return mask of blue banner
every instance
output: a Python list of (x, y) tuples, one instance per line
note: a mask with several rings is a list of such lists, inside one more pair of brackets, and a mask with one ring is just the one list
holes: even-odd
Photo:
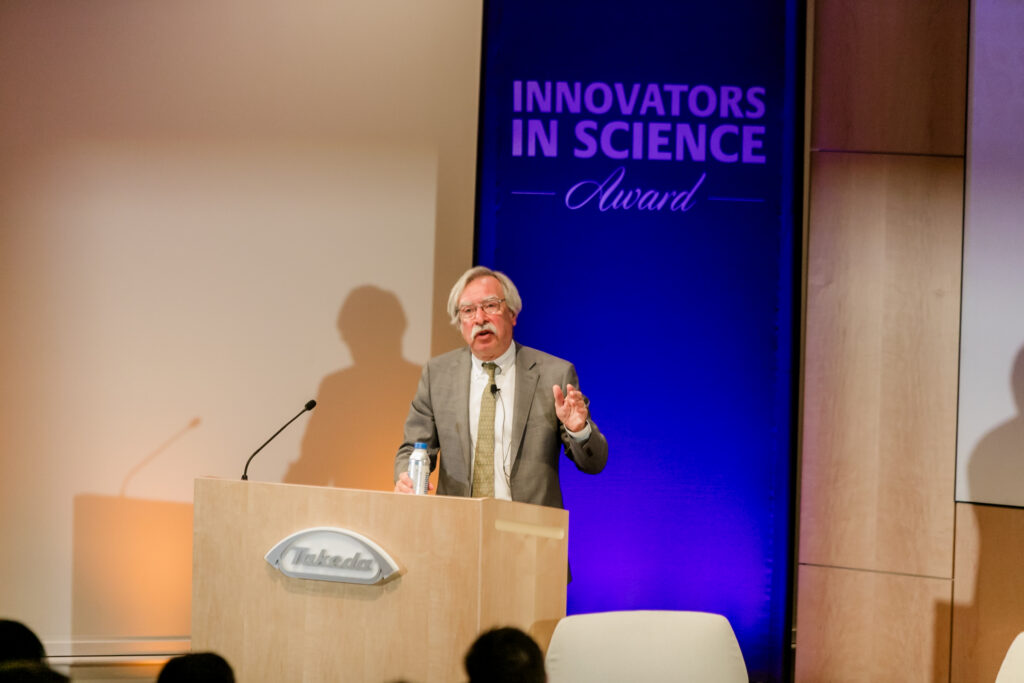
[(571, 520), (569, 613), (630, 609), (704, 610), (726, 614), (737, 633), (753, 681), (782, 681), (788, 662), (795, 444), (795, 323), (797, 294), (798, 96), (801, 20), (795, 0), (704, 3), (488, 0), (486, 4), (478, 199), (477, 261), (510, 274), (525, 302), (516, 329), (517, 340), (575, 362), (595, 420), (611, 444), (608, 468), (595, 478), (580, 474), (563, 460), (562, 481)]

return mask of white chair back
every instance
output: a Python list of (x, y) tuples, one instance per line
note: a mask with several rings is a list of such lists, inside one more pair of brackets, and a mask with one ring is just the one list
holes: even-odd
[(1011, 644), (1005, 656), (1000, 669), (997, 675), (995, 683), (1024, 683), (1024, 633), (1020, 633)]
[(740, 647), (728, 620), (721, 615), (699, 612), (675, 611), (621, 611), (575, 615), (560, 620), (553, 633), (546, 655), (546, 665), (549, 683), (597, 683), (601, 682), (656, 683), (675, 681), (690, 683), (748, 683), (748, 676)]

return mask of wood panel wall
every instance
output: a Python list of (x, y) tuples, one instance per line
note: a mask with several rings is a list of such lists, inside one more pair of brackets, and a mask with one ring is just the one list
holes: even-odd
[(826, 681), (949, 681), (953, 586), (955, 441), (965, 136), (968, 0), (817, 0), (808, 7), (811, 141), (808, 220), (806, 317), (796, 630), (795, 680), (818, 683)]

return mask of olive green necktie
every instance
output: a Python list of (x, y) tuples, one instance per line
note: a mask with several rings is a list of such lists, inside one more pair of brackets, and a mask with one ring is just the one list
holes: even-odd
[(492, 362), (486, 362), (481, 365), (488, 372), (488, 379), (481, 398), (474, 462), (472, 489), (472, 497), (494, 497), (494, 435), (496, 396), (490, 389), (495, 385), (495, 374), (496, 364)]

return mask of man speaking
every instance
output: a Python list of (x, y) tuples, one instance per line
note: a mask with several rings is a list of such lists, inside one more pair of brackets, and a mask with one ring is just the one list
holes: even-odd
[(465, 272), (453, 286), (447, 305), (453, 324), (458, 326), (468, 346), (431, 359), (425, 366), (405, 424), (404, 441), (397, 454), (395, 464), (395, 492), (412, 493), (412, 482), (407, 473), (409, 456), (415, 442), (427, 442), (432, 471), (440, 455), (438, 494), (498, 498), (562, 508), (558, 471), (560, 451), (564, 445), (565, 453), (581, 471), (595, 475), (603, 469), (607, 460), (608, 443), (589, 416), (588, 401), (579, 390), (576, 370), (570, 362), (513, 342), (513, 329), (522, 306), (518, 290), (507, 276), (479, 265)]

